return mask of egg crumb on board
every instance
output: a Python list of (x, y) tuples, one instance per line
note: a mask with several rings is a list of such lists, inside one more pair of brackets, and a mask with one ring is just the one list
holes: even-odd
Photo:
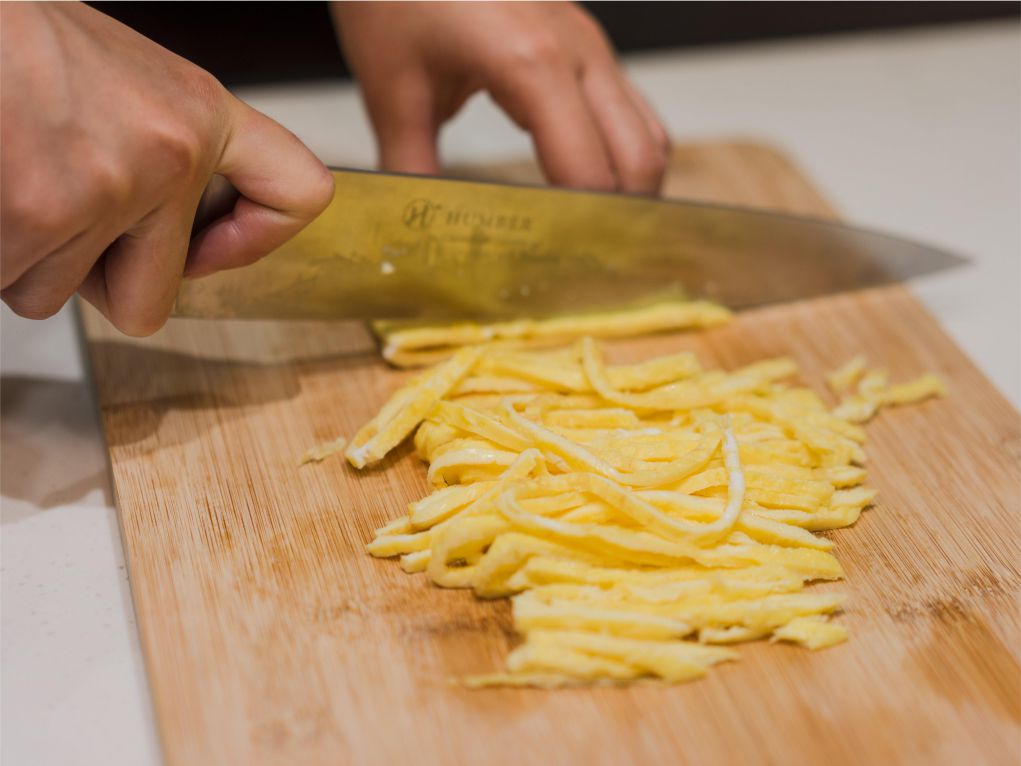
[[(595, 322), (568, 325), (565, 320), (548, 338), (584, 337), (565, 347), (546, 349), (509, 345), (504, 341), (544, 339), (542, 333), (474, 326), (429, 329), (424, 339), (401, 348), (443, 350), (446, 358), (399, 389), (350, 442), (345, 455), (356, 469), (372, 465), (412, 434), (433, 491), (378, 531), (366, 548), (373, 557), (397, 557), (406, 573), (423, 572), (440, 587), (471, 588), (481, 598), (511, 597), (514, 627), (524, 640), (508, 654), (505, 670), (461, 679), (467, 687), (514, 686), (555, 687), (652, 679), (673, 683), (699, 678), (714, 664), (739, 658), (730, 645), (763, 638), (819, 649), (846, 641), (846, 629), (830, 618), (841, 609), (843, 595), (806, 588), (813, 582), (843, 579), (831, 541), (814, 533), (852, 525), (877, 496), (866, 484), (863, 423), (884, 405), (903, 404), (946, 393), (941, 381), (931, 374), (898, 386), (857, 357), (828, 377), (828, 384), (845, 399), (831, 410), (812, 390), (789, 382), (798, 370), (792, 359), (767, 359), (730, 372), (704, 369), (692, 353), (676, 353), (633, 364), (607, 365), (598, 342), (584, 331), (601, 329)], [(630, 327), (658, 326), (651, 313)]]
[(301, 459), (300, 465), (304, 465), (310, 463), (318, 463), (335, 454), (343, 452), (347, 444), (347, 439), (343, 437), (339, 437), (333, 440), (316, 445), (306, 450)]

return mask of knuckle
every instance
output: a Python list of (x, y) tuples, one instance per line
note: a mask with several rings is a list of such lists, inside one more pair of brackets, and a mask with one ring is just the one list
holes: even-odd
[(333, 198), (335, 189), (335, 183), (333, 175), (325, 166), (318, 164), (315, 172), (310, 174), (307, 184), (307, 209), (311, 218), (317, 216), (329, 205)]
[(545, 32), (526, 35), (510, 44), (504, 54), (504, 66), (509, 67), (511, 71), (546, 71), (560, 67), (566, 63), (566, 54), (562, 46), (554, 35)]
[(577, 20), (579, 31), (583, 36), (608, 50), (612, 50), (612, 46), (604, 29), (598, 21), (591, 15), (583, 10), (579, 9)]
[(26, 183), (5, 185), (1, 197), (4, 228), (18, 232), (41, 231), (52, 232), (54, 236), (59, 237), (67, 227), (73, 215), (67, 200), (52, 190), (46, 190), (43, 184), (32, 183), (31, 179), (26, 179)]
[(153, 155), (158, 157), (162, 174), (168, 181), (189, 181), (197, 176), (201, 167), (203, 158), (203, 148), (201, 139), (197, 131), (183, 121), (177, 121), (160, 126), (155, 130), (154, 141), (158, 149)]
[(224, 90), (223, 86), (218, 79), (206, 70), (196, 66), (190, 66), (181, 74), (187, 91), (201, 104), (208, 106), (215, 106), (220, 103)]
[(39, 320), (46, 319), (56, 314), (66, 302), (68, 297), (60, 294), (41, 292), (21, 286), (17, 283), (3, 290), (0, 295), (5, 303), (18, 315), (28, 319)]
[(129, 199), (132, 191), (132, 176), (123, 163), (110, 156), (100, 154), (91, 158), (83, 175), (88, 185), (89, 195), (97, 204), (105, 209), (122, 204)]
[(155, 157), (159, 158), (160, 168), (165, 178), (171, 181), (190, 182), (203, 172), (211, 148), (217, 144), (212, 138), (221, 132), (214, 129), (221, 121), (224, 89), (217, 79), (203, 69), (196, 67), (188, 67), (180, 74), (184, 91), (188, 94), (192, 108), (182, 108), (166, 119), (151, 126), (151, 142)]

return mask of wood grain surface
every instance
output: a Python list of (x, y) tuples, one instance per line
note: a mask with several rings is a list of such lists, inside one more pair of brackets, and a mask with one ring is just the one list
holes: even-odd
[[(507, 601), (479, 602), (469, 592), (441, 590), (363, 552), (372, 531), (426, 492), (423, 468), (406, 445), (377, 469), (357, 474), (339, 458), (298, 468), (299, 457), (309, 445), (357, 430), (403, 378), (382, 363), (365, 329), (355, 324), (173, 321), (152, 339), (122, 338), (91, 310), (83, 317), (108, 444), (137, 618), (166, 762), (172, 766), (287, 764), (720, 764), (1015, 764), (1021, 756), (1019, 646), (1019, 416), (902, 286), (744, 313), (725, 329), (614, 343), (610, 356), (623, 360), (691, 348), (708, 364), (731, 367), (774, 355), (791, 355), (802, 365), (803, 381), (821, 390), (823, 374), (859, 351), (900, 379), (933, 370), (946, 378), (952, 394), (943, 400), (886, 411), (869, 426), (868, 466), (881, 500), (854, 527), (831, 533), (848, 580), (835, 586), (850, 595), (843, 621), (851, 629), (850, 643), (818, 653), (764, 642), (742, 647), (742, 661), (715, 668), (703, 681), (675, 687), (646, 685), (623, 689), (469, 691), (448, 684), (449, 677), (497, 668), (514, 640)], [(684, 146), (675, 152), (668, 193), (817, 215), (835, 213), (782, 154), (752, 143)], [(485, 171), (527, 179), (525, 165)]]

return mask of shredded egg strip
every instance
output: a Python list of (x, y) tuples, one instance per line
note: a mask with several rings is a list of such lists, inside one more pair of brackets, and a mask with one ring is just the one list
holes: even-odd
[[(453, 335), (423, 328), (390, 335), (400, 349), (415, 351), (488, 340), (461, 348), (399, 390), (350, 442), (345, 455), (357, 469), (377, 462), (412, 433), (419, 456), (428, 463), (432, 493), (410, 505), (407, 513), (378, 530), (367, 550), (375, 557), (398, 557), (405, 572), (424, 572), (437, 586), (473, 589), (480, 598), (511, 597), (515, 626), (524, 641), (508, 655), (505, 671), (463, 679), (472, 688), (498, 685), (552, 687), (652, 679), (674, 683), (702, 677), (713, 664), (738, 658), (727, 645), (764, 638), (820, 649), (846, 640), (846, 628), (830, 619), (843, 603), (840, 594), (805, 591), (806, 584), (844, 577), (829, 540), (814, 533), (853, 524), (876, 497), (865, 484), (862, 423), (884, 405), (905, 404), (945, 392), (934, 375), (896, 386), (858, 357), (830, 376), (829, 383), (846, 398), (832, 411), (813, 391), (786, 382), (797, 370), (790, 359), (768, 360), (730, 373), (703, 369), (691, 354), (677, 354), (632, 365), (607, 365), (595, 340), (587, 336), (569, 348), (550, 351), (506, 347), (504, 340), (570, 336), (572, 329), (598, 330), (592, 321), (460, 327)], [(643, 327), (657, 326), (653, 310)]]
[(373, 329), (382, 342), (384, 359), (398, 367), (416, 367), (430, 365), (447, 358), (460, 347), (488, 343), (505, 350), (531, 349), (562, 345), (581, 337), (617, 338), (684, 329), (700, 329), (724, 324), (730, 320), (731, 312), (721, 305), (707, 301), (668, 301), (641, 308), (543, 319), (526, 319), (489, 324), (464, 323), (455, 325), (421, 326), (382, 322), (374, 323)]

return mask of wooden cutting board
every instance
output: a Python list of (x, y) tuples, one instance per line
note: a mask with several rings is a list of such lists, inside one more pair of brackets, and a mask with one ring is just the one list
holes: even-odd
[[(484, 764), (765, 763), (812, 764), (1016, 763), (1019, 755), (1019, 541), (1019, 415), (948, 338), (907, 289), (895, 287), (745, 313), (725, 329), (616, 343), (611, 351), (620, 360), (692, 348), (708, 364), (731, 367), (774, 355), (793, 355), (802, 366), (804, 381), (821, 390), (823, 373), (860, 351), (900, 379), (934, 370), (949, 381), (950, 398), (886, 412), (869, 426), (868, 465), (881, 500), (855, 527), (832, 534), (847, 575), (849, 643), (819, 653), (762, 642), (742, 648), (742, 661), (715, 668), (705, 680), (677, 687), (467, 691), (447, 684), (449, 677), (497, 668), (513, 642), (508, 602), (479, 602), (469, 592), (441, 590), (363, 552), (374, 528), (395, 517), (426, 491), (423, 468), (406, 445), (380, 468), (356, 475), (340, 458), (298, 468), (299, 457), (309, 445), (353, 432), (374, 413), (403, 376), (383, 364), (360, 324), (173, 321), (154, 337), (140, 342), (119, 336), (92, 310), (82, 311), (111, 460), (138, 623), (166, 761), (173, 766), (213, 764)], [(835, 213), (785, 157), (763, 146), (730, 143), (684, 146), (675, 152), (667, 193), (823, 216)], [(527, 178), (524, 166), (507, 166), (498, 173)]]

